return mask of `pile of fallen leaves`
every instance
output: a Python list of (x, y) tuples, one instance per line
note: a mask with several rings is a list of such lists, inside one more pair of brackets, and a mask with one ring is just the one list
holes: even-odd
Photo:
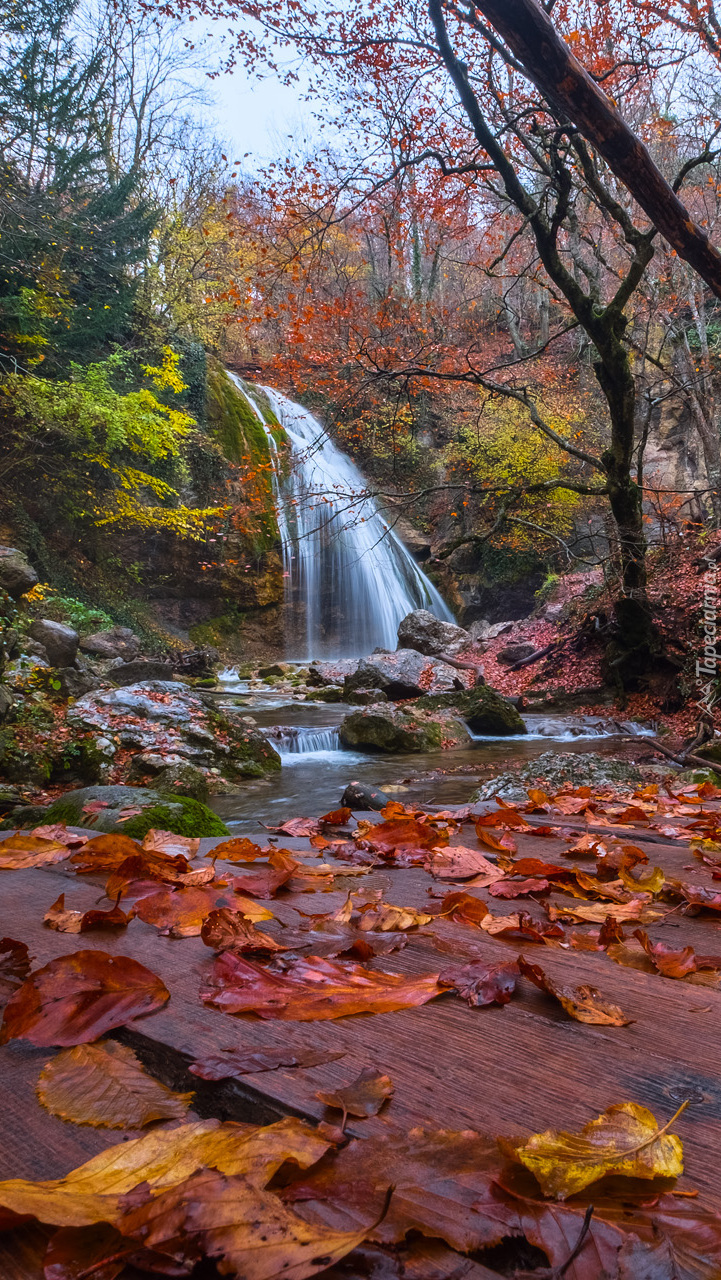
[[(573, 1022), (623, 1029), (632, 1019), (594, 986), (571, 986), (517, 948), (549, 956), (577, 949), (670, 981), (721, 985), (721, 956), (655, 941), (647, 931), (669, 915), (721, 912), (721, 790), (707, 784), (675, 790), (642, 786), (630, 799), (588, 788), (528, 792), (528, 803), (429, 814), (391, 802), (376, 820), (355, 823), (348, 809), (284, 823), (274, 835), (306, 839), (320, 863), (304, 861), (291, 850), (230, 838), (199, 857), (199, 841), (152, 830), (140, 844), (121, 833), (89, 837), (58, 825), (11, 836), (0, 844), (0, 872), (58, 865), (80, 877), (103, 879), (106, 903), (81, 912), (63, 894), (45, 910), (46, 928), (85, 936), (83, 946), (33, 970), (25, 942), (0, 939), (0, 1001), (5, 1001), (1, 1038), (59, 1050), (39, 1072), (38, 1104), (70, 1123), (113, 1129), (151, 1129), (147, 1135), (113, 1146), (61, 1180), (0, 1182), (0, 1229), (37, 1233), (38, 1274), (48, 1280), (114, 1280), (125, 1275), (191, 1276), (205, 1259), (221, 1274), (260, 1280), (321, 1274), (382, 1280), (509, 1275), (594, 1280), (689, 1280), (721, 1276), (721, 1219), (674, 1183), (683, 1172), (682, 1140), (671, 1130), (686, 1105), (661, 1121), (637, 1102), (618, 1102), (574, 1133), (553, 1129), (521, 1139), (426, 1128), (405, 1130), (383, 1112), (394, 1096), (394, 1081), (375, 1066), (316, 1096), (330, 1117), (316, 1127), (292, 1117), (266, 1127), (188, 1118), (195, 1093), (174, 1090), (148, 1073), (134, 1050), (111, 1034), (165, 1007), (172, 993), (141, 961), (93, 945), (143, 922), (167, 937), (199, 937), (209, 950), (200, 1000), (227, 1014), (304, 1022), (398, 1011), (441, 998), (465, 1002), (469, 1019), (479, 1007), (508, 1005), (521, 989), (537, 989)], [(189, 1074), (210, 1083), (283, 1067), (301, 1070), (344, 1056), (317, 1048), (235, 1049), (197, 1054)], [(707, 884), (668, 877), (630, 837), (641, 830), (653, 841), (686, 840)], [(382, 889), (362, 887), (372, 870), (420, 867), (429, 887), (425, 909), (386, 900)], [(444, 957), (427, 972), (394, 972), (387, 961), (415, 936)], [(345, 901), (335, 911), (306, 913), (297, 894), (345, 890)], [(551, 837), (566, 845), (560, 862), (519, 849), (520, 841), (541, 847)], [(299, 921), (277, 929), (274, 903), (286, 897)], [(379, 1126), (363, 1137), (362, 1121), (376, 1116)], [(348, 1116), (362, 1123), (349, 1137)]]

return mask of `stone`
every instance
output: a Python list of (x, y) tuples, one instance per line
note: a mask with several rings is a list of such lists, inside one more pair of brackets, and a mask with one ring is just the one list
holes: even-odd
[(360, 689), (354, 690), (347, 694), (346, 699), (349, 704), (364, 706), (384, 703), (388, 701), (387, 695), (382, 689)]
[(475, 735), (493, 737), (504, 737), (527, 734), (527, 729), (516, 707), (507, 699), (487, 685), (481, 685), (469, 690), (446, 694), (424, 697), (408, 710), (432, 710), (453, 709)]
[(395, 701), (419, 696), (425, 693), (438, 693), (450, 691), (457, 687), (458, 672), (435, 658), (423, 655), (412, 649), (399, 649), (394, 652), (375, 654), (359, 662), (356, 671), (346, 678), (344, 685), (346, 696), (360, 688), (380, 689), (385, 692), (388, 698)]
[(2, 545), (0, 549), (0, 591), (4, 592), (16, 599), (32, 589), (39, 581), (38, 576), (24, 553), (17, 549)]
[(455, 624), (440, 620), (427, 610), (421, 609), (410, 613), (403, 618), (398, 628), (398, 649), (411, 649), (428, 656), (436, 656), (446, 652), (454, 654), (471, 645), (471, 638), (468, 632)]
[(4, 720), (13, 706), (15, 701), (12, 691), (6, 685), (0, 685), (0, 722)]
[(345, 789), (340, 801), (340, 805), (358, 811), (380, 811), (388, 802), (389, 796), (380, 790), (356, 781), (349, 784)]
[(66, 699), (76, 699), (102, 686), (101, 680), (89, 673), (78, 670), (74, 667), (70, 666), (59, 669), (57, 673), (61, 686), (62, 697)]
[(50, 665), (47, 651), (44, 645), (35, 640), (27, 639), (23, 646), (23, 652), (31, 657), (36, 657), (40, 659), (45, 663)]
[(131, 660), (111, 668), (108, 674), (113, 683), (119, 686), (133, 685), (140, 682), (157, 681), (168, 681), (172, 675), (172, 669), (169, 664), (160, 661), (140, 659)]
[(486, 782), (471, 798), (472, 802), (490, 800), (497, 794), (515, 802), (527, 799), (527, 788), (542, 786), (552, 792), (564, 785), (599, 787), (608, 786), (614, 789), (633, 790), (642, 779), (641, 771), (634, 765), (612, 758), (589, 753), (563, 753), (545, 752), (528, 763), (516, 772), (502, 774)]
[[(151, 827), (191, 837), (221, 836), (230, 834), (224, 823), (202, 803), (190, 797), (170, 795), (157, 789), (132, 787), (121, 785), (88, 786), (68, 792), (48, 807), (31, 806), (14, 810), (5, 825), (25, 826), (63, 821), (72, 826), (90, 827), (98, 833), (120, 831), (140, 841)], [(140, 809), (140, 813), (127, 816), (127, 811)]]
[(351, 713), (340, 724), (340, 742), (344, 748), (391, 753), (417, 753), (441, 750), (444, 733), (441, 724), (434, 721), (423, 721), (412, 715), (392, 707), (373, 707)]
[(83, 638), (80, 642), (80, 647), (83, 652), (101, 658), (119, 658), (129, 661), (139, 656), (141, 649), (141, 642), (135, 633), (129, 628), (117, 626), (103, 631), (97, 632)]
[(17, 692), (30, 688), (41, 672), (49, 672), (50, 668), (48, 662), (41, 658), (25, 654), (21, 654), (18, 658), (7, 664), (3, 673), (3, 678), (6, 685)]
[(536, 650), (536, 646), (531, 643), (521, 642), (505, 644), (496, 654), (496, 661), (503, 665), (512, 665), (532, 655)]
[(355, 672), (359, 664), (359, 659), (339, 659), (335, 661), (320, 661), (312, 663), (308, 668), (307, 683), (312, 686), (334, 685), (344, 681)]
[(502, 622), (493, 624), (482, 618), (471, 623), (468, 629), (468, 633), (474, 641), (479, 641), (486, 642), (495, 638), (500, 635), (506, 634), (512, 630), (515, 624), (513, 621)]
[(30, 637), (45, 648), (51, 667), (62, 668), (73, 666), (78, 652), (79, 638), (77, 631), (67, 625), (47, 619), (39, 619), (32, 623), (29, 631)]
[(157, 774), (155, 780), (155, 787), (164, 793), (188, 796), (202, 802), (206, 802), (209, 796), (209, 789), (207, 777), (202, 771), (187, 762), (169, 765)]
[(320, 688), (310, 690), (306, 695), (306, 700), (311, 701), (329, 703), (336, 703), (344, 701), (345, 695), (344, 686), (340, 685), (327, 685)]
[(721, 763), (721, 740), (717, 740), (706, 743), (696, 749), (693, 753), (714, 763)]
[(90, 693), (77, 701), (68, 711), (68, 723), (79, 728), (118, 737), (122, 746), (165, 757), (173, 755), (202, 767), (218, 767), (223, 777), (231, 781), (245, 777), (261, 777), (280, 768), (280, 757), (263, 735), (234, 716), (231, 709), (206, 706), (201, 696), (188, 686), (178, 681), (155, 681), (112, 689), (104, 688)]

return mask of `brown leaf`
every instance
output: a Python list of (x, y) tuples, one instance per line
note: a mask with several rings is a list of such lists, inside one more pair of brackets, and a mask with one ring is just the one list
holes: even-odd
[(226, 861), (235, 862), (251, 862), (260, 857), (264, 856), (264, 851), (259, 845), (246, 838), (235, 838), (216, 844), (207, 856), (215, 860), (219, 858)]
[(63, 892), (50, 907), (44, 917), (44, 923), (54, 930), (65, 933), (77, 934), (97, 930), (125, 928), (133, 917), (134, 911), (127, 913), (120, 908), (117, 902), (108, 910), (91, 909), (85, 912), (65, 908), (65, 896)]
[(495, 916), (490, 913), (482, 920), (480, 926), (482, 930), (494, 936), (516, 937), (539, 943), (564, 938), (564, 931), (560, 926), (548, 924), (534, 920), (527, 912), (521, 911), (507, 916)]
[[(77, 853), (72, 856), (71, 861), (78, 873), (90, 873), (112, 871), (119, 867), (130, 856), (142, 856), (142, 846), (136, 841), (121, 833), (112, 833), (91, 838)], [(187, 864), (183, 869), (187, 870)]]
[(60, 1228), (50, 1239), (44, 1259), (43, 1273), (45, 1280), (114, 1280), (126, 1272), (126, 1265), (157, 1274), (168, 1276), (187, 1276), (187, 1269), (158, 1254), (143, 1250), (136, 1241), (130, 1240), (107, 1223), (100, 1223), (93, 1226)]
[(279, 826), (265, 828), (272, 833), (286, 835), (292, 837), (302, 838), (313, 834), (318, 831), (319, 823), (319, 819), (315, 818), (299, 818), (289, 820)]
[(39, 1046), (71, 1046), (95, 1040), (108, 1031), (161, 1007), (169, 998), (170, 993), (158, 977), (134, 959), (123, 956), (113, 956), (99, 950), (82, 950), (57, 958), (33, 973), (11, 997), (5, 1008), (0, 1043), (16, 1038), (24, 1038)]
[(202, 923), (200, 935), (205, 945), (219, 952), (231, 949), (241, 952), (274, 952), (288, 949), (268, 934), (255, 928), (254, 923), (241, 913), (225, 907), (211, 911)]
[(53, 1114), (75, 1123), (108, 1128), (141, 1128), (155, 1120), (183, 1120), (194, 1095), (190, 1093), (176, 1093), (146, 1074), (133, 1051), (125, 1046), (111, 1040), (102, 1043), (84, 1044), (62, 1051), (45, 1066), (38, 1081), (37, 1094), (42, 1104)]
[(4, 1004), (9, 997), (26, 979), (30, 971), (30, 960), (28, 948), (26, 944), (4, 936), (0, 941), (0, 1007)]
[(242, 1276), (244, 1280), (305, 1280), (346, 1255), (365, 1238), (368, 1226), (349, 1232), (337, 1232), (320, 1225), (311, 1225), (292, 1212), (275, 1194), (263, 1190), (241, 1177), (228, 1177), (213, 1169), (203, 1169), (181, 1185), (153, 1195), (148, 1192), (140, 1205), (134, 1197), (132, 1206), (118, 1221), (122, 1234), (136, 1237), (144, 1246), (179, 1259), (207, 1257), (218, 1259), (219, 1273)]
[(270, 857), (268, 866), (256, 868), (233, 878), (232, 884), (235, 891), (264, 899), (269, 899), (275, 896), (279, 888), (285, 885), (296, 872), (305, 870), (302, 863), (284, 850), (274, 850)]
[(564, 1131), (548, 1130), (519, 1145), (503, 1143), (504, 1149), (533, 1173), (545, 1194), (563, 1201), (604, 1176), (612, 1174), (641, 1179), (676, 1178), (683, 1172), (682, 1145), (678, 1138), (668, 1134), (668, 1130), (688, 1104), (684, 1104), (661, 1129), (650, 1110), (635, 1103), (627, 1102), (613, 1105), (575, 1134)]
[(544, 992), (556, 999), (573, 1019), (583, 1023), (595, 1025), (626, 1026), (632, 1021), (627, 1018), (619, 1007), (605, 1000), (595, 988), (589, 985), (583, 985), (576, 988), (559, 985), (549, 978), (540, 966), (529, 963), (523, 956), (518, 956), (518, 965), (520, 972)]
[(67, 844), (51, 839), (39, 838), (28, 834), (18, 833), (0, 842), (0, 869), (20, 869), (57, 863), (70, 857), (72, 850)]
[(486, 877), (486, 883), (490, 884), (503, 878), (504, 873), (494, 864), (490, 862), (478, 851), (462, 846), (449, 847), (440, 849), (432, 849), (429, 856), (428, 869), (437, 878), (462, 880), (477, 876)]
[(318, 1161), (330, 1145), (302, 1121), (290, 1117), (266, 1127), (249, 1126), (212, 1119), (180, 1125), (172, 1129), (156, 1129), (141, 1137), (112, 1146), (61, 1179), (43, 1182), (16, 1179), (0, 1183), (0, 1205), (20, 1216), (28, 1215), (53, 1225), (81, 1227), (103, 1222), (117, 1224), (123, 1210), (121, 1198), (141, 1186), (141, 1200), (146, 1193), (183, 1185), (196, 1171), (210, 1166), (228, 1175), (244, 1177), (250, 1187), (264, 1187), (287, 1160), (306, 1168)]
[(321, 825), (334, 826), (344, 826), (348, 823), (352, 816), (352, 809), (348, 807), (342, 807), (320, 817), (319, 821)]
[(388, 1012), (424, 1004), (442, 993), (435, 973), (411, 976), (367, 969), (356, 963), (334, 961), (315, 956), (300, 958), (289, 963), (285, 969), (263, 967), (227, 951), (215, 960), (211, 976), (212, 988), (200, 994), (203, 1002), (228, 1013), (253, 1012), (263, 1018), (294, 1020), (325, 1020), (362, 1012)]
[(89, 838), (85, 833), (71, 832), (64, 823), (55, 823), (38, 826), (31, 831), (32, 836), (44, 839), (56, 841), (76, 849), (88, 842)]
[(544, 893), (549, 890), (550, 884), (549, 880), (529, 878), (521, 880), (514, 880), (502, 879), (489, 886), (489, 893), (494, 897), (504, 899), (513, 899), (535, 893)]
[(164, 932), (176, 937), (198, 936), (201, 932), (202, 923), (215, 907), (229, 905), (231, 896), (227, 885), (222, 880), (210, 886), (192, 887), (163, 886), (155, 893), (140, 899), (135, 908), (138, 918)]
[(189, 860), (195, 857), (198, 851), (200, 842), (199, 838), (189, 838), (162, 830), (150, 829), (143, 838), (142, 847), (144, 851), (159, 852), (169, 857), (183, 857)]
[(467, 923), (479, 926), (484, 918), (490, 914), (484, 901), (464, 891), (457, 891), (445, 895), (440, 905), (440, 914), (460, 923)]
[(495, 836), (492, 831), (477, 823), (476, 828), (476, 832), (478, 841), (490, 849), (498, 852), (509, 853), (513, 853), (517, 851), (517, 845), (510, 834), (507, 832), (500, 837)]
[(354, 838), (361, 847), (369, 849), (387, 861), (404, 861), (407, 865), (424, 864), (430, 850), (447, 845), (449, 839), (447, 831), (433, 825), (427, 819), (397, 818), (377, 824), (369, 822), (359, 823)]
[(619, 921), (627, 921), (652, 922), (662, 917), (666, 911), (648, 905), (646, 901), (633, 898), (630, 902), (616, 904), (610, 909), (607, 903), (583, 902), (559, 906), (550, 903), (547, 908), (550, 920), (569, 919), (602, 924), (609, 916)]
[(191, 1073), (203, 1079), (214, 1081), (274, 1070), (279, 1068), (308, 1067), (329, 1063), (345, 1056), (345, 1052), (330, 1052), (319, 1049), (270, 1048), (244, 1051), (235, 1048), (208, 1055), (192, 1063), (188, 1068)]
[(332, 1091), (318, 1091), (315, 1096), (327, 1106), (341, 1110), (343, 1114), (340, 1129), (344, 1130), (348, 1114), (356, 1117), (367, 1118), (378, 1114), (385, 1102), (393, 1095), (394, 1086), (389, 1076), (385, 1075), (373, 1068), (365, 1067), (355, 1081), (348, 1085)]
[(473, 1007), (482, 1007), (492, 1004), (504, 1005), (509, 1002), (515, 989), (518, 969), (516, 964), (500, 965), (493, 966), (479, 960), (463, 966), (452, 966), (442, 971), (439, 976), (439, 982), (455, 989), (460, 997)]

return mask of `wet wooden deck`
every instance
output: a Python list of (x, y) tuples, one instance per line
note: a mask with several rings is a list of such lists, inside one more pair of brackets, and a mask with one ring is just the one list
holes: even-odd
[[(290, 1113), (316, 1120), (338, 1118), (314, 1097), (317, 1091), (349, 1083), (365, 1065), (378, 1068), (393, 1077), (395, 1094), (378, 1119), (349, 1122), (349, 1132), (369, 1135), (389, 1120), (406, 1127), (471, 1128), (495, 1134), (531, 1133), (552, 1126), (577, 1128), (612, 1103), (629, 1100), (644, 1104), (664, 1123), (686, 1098), (691, 1104), (676, 1126), (686, 1149), (685, 1187), (698, 1189), (711, 1204), (721, 1199), (721, 991), (621, 967), (603, 954), (501, 940), (467, 924), (431, 925), (463, 950), (473, 946), (493, 964), (524, 954), (556, 980), (573, 984), (591, 983), (634, 1020), (626, 1028), (587, 1026), (571, 1020), (557, 1003), (523, 979), (508, 1006), (472, 1009), (451, 992), (418, 1009), (314, 1023), (262, 1021), (251, 1015), (232, 1017), (204, 1006), (199, 998), (214, 956), (199, 938), (169, 939), (137, 919), (121, 934), (62, 935), (42, 925), (47, 909), (64, 890), (68, 907), (84, 909), (97, 905), (105, 878), (77, 876), (62, 863), (48, 868), (0, 872), (0, 933), (28, 943), (35, 968), (62, 954), (90, 946), (136, 958), (160, 976), (172, 994), (164, 1009), (116, 1033), (166, 1084), (196, 1091), (197, 1115), (266, 1122)], [(70, 1124), (48, 1115), (34, 1096), (38, 1074), (53, 1052), (16, 1040), (0, 1050), (0, 1177), (59, 1177), (124, 1135)], [(244, 1077), (242, 1082), (204, 1083), (186, 1072), (192, 1057), (229, 1047), (253, 1048), (321, 1046), (345, 1056), (321, 1066), (272, 1071)], [(647, 929), (653, 938), (678, 947), (689, 944), (702, 954), (721, 954), (721, 915), (683, 915), (677, 910)], [(382, 888), (387, 902), (421, 908), (429, 901), (428, 892), (463, 887), (439, 883), (423, 870), (381, 868), (357, 880), (350, 886)], [(683, 842), (656, 838), (643, 846), (668, 875), (708, 886), (712, 878)], [(395, 972), (436, 972), (452, 961), (423, 935), (412, 937), (405, 949), (371, 963)], [(281, 894), (268, 904), (280, 922), (296, 924), (296, 911), (326, 913), (342, 905), (349, 883), (326, 893)], [(569, 843), (561, 838), (518, 834), (518, 854), (559, 862)], [(545, 920), (542, 907), (528, 899), (494, 902), (483, 890), (470, 890), (489, 901), (496, 915), (523, 908)], [(307, 841), (280, 837), (280, 844), (318, 860)], [(473, 827), (466, 826), (450, 842), (476, 846)], [(627, 829), (629, 842), (648, 841), (648, 832)], [(565, 819), (564, 827), (586, 831), (584, 820)], [(569, 897), (557, 893), (546, 900), (571, 905)], [(201, 856), (218, 842), (204, 840)], [(275, 921), (261, 927), (277, 932)]]

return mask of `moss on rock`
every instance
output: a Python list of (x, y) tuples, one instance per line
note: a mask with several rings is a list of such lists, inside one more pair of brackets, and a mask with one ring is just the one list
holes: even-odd
[(436, 751), (442, 748), (444, 733), (442, 725), (434, 721), (423, 721), (412, 715), (386, 706), (377, 706), (351, 713), (340, 725), (340, 740), (343, 747), (390, 753), (415, 753)]
[(165, 804), (150, 807), (123, 824), (123, 832), (132, 838), (142, 840), (150, 829), (158, 829), (193, 838), (200, 837), (230, 835), (229, 828), (207, 806), (192, 798), (173, 794)]
[(444, 694), (426, 695), (411, 705), (419, 710), (436, 710), (446, 708), (454, 708), (467, 724), (472, 733), (492, 737), (500, 737), (527, 734), (525, 724), (516, 708), (500, 694), (488, 686), (482, 685), (470, 690)]

